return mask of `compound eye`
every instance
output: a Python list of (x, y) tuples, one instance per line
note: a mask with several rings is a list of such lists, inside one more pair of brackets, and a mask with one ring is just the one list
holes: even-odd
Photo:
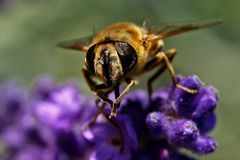
[(91, 46), (88, 50), (86, 54), (86, 65), (90, 72), (94, 73), (95, 71), (94, 66), (95, 52), (96, 45), (92, 45), (94, 46)]
[(119, 58), (120, 59), (123, 70), (123, 71), (125, 74), (131, 70), (135, 65), (137, 62), (137, 54), (134, 48), (129, 44), (125, 42), (124, 42), (119, 41), (115, 42), (115, 47), (117, 51)]

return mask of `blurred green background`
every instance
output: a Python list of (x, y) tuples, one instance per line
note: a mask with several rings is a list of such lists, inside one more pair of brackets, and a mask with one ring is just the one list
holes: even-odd
[[(209, 28), (193, 32), (170, 38), (165, 41), (166, 48), (176, 48), (179, 52), (174, 61), (174, 67), (177, 73), (186, 75), (197, 74), (205, 83), (214, 85), (220, 91), (220, 104), (217, 110), (218, 118), (218, 125), (211, 134), (219, 141), (219, 147), (217, 151), (210, 155), (204, 156), (200, 156), (200, 159), (224, 159), (237, 159), (240, 155), (240, 128), (238, 123), (240, 122), (240, 97), (240, 73), (237, 71), (240, 66), (240, 20), (239, 16), (240, 4), (240, 0), (232, 0), (231, 2), (226, 0), (199, 1), (189, 0), (176, 1), (170, 0), (134, 0), (130, 1), (92, 0), (54, 0), (48, 1), (44, 0), (40, 1), (34, 0), (0, 0), (0, 81), (2, 81), (14, 78), (21, 79), (26, 86), (30, 86), (39, 75), (47, 73), (52, 75), (59, 81), (65, 81), (70, 78), (74, 77), (79, 80), (80, 85), (86, 86), (81, 74), (80, 70), (83, 65), (84, 54), (69, 50), (64, 50), (56, 47), (56, 43), (60, 41), (87, 35), (92, 34), (93, 27), (97, 31), (115, 22), (124, 21), (129, 21), (141, 24), (145, 20), (149, 20), (154, 24), (169, 22), (180, 21), (199, 20), (221, 18), (224, 20), (223, 24), (213, 28)], [(154, 84), (157, 86), (169, 80), (169, 75), (167, 73)], [(145, 87), (146, 79), (140, 77), (140, 83), (139, 87)], [(86, 92), (90, 94), (89, 90), (85, 86)]]

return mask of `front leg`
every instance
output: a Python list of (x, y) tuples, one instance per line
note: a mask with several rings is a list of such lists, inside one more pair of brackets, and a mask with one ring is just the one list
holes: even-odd
[[(111, 86), (108, 86), (103, 83), (104, 84), (97, 84), (92, 78), (92, 76), (90, 72), (85, 68), (83, 68), (82, 71), (87, 83), (89, 87), (93, 93), (95, 95), (105, 102), (106, 102), (112, 106), (113, 105), (113, 101), (108, 98), (108, 94), (113, 90)], [(102, 90), (106, 90), (105, 92)]]
[(128, 93), (130, 89), (136, 85), (137, 81), (135, 80), (129, 79), (124, 80), (128, 83), (128, 85), (120, 95), (119, 94), (119, 87), (118, 85), (115, 89), (115, 98), (116, 98), (114, 102), (113, 103), (111, 111), (109, 118), (110, 120), (112, 117), (116, 117), (117, 113), (116, 112), (117, 108), (119, 108), (119, 105), (123, 97)]
[[(109, 119), (113, 118), (111, 117), (116, 117), (117, 113), (116, 114), (117, 107), (118, 109), (122, 98), (126, 95), (131, 88), (135, 85), (137, 81), (135, 80), (126, 79), (125, 81), (129, 84), (128, 85), (120, 95), (119, 88), (119, 84), (113, 87), (106, 86), (105, 84), (99, 84), (99, 85), (93, 80), (91, 75), (87, 69), (85, 68), (83, 68), (82, 71), (87, 82), (87, 83), (94, 95), (98, 96), (100, 99), (107, 103), (111, 105), (112, 109), (111, 110), (111, 114), (110, 112)], [(110, 99), (108, 98), (108, 94), (113, 90), (114, 90), (116, 100), (115, 98), (114, 102)], [(104, 92), (100, 90), (108, 90)], [(100, 100), (96, 100), (97, 104), (99, 101)]]

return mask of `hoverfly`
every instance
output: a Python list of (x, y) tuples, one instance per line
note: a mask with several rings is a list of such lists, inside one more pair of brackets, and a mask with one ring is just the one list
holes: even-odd
[[(221, 21), (215, 20), (216, 21), (200, 22), (178, 25), (170, 25), (158, 32), (154, 32), (152, 29), (127, 22), (116, 23), (110, 26), (93, 36), (67, 41), (59, 43), (59, 46), (63, 48), (72, 49), (86, 52), (85, 65), (82, 70), (84, 76), (91, 90), (98, 98), (111, 105), (111, 112), (109, 116), (110, 119), (116, 116), (121, 100), (137, 82), (135, 78), (146, 72), (150, 71), (155, 68), (159, 68), (148, 81), (148, 89), (149, 97), (151, 97), (153, 81), (167, 69), (168, 69), (173, 81), (177, 88), (180, 88), (190, 93), (197, 93), (197, 91), (187, 88), (178, 84), (176, 78), (171, 62), (176, 54), (176, 49), (171, 49), (165, 52), (163, 49), (164, 44), (163, 39), (186, 32), (216, 25)], [(119, 88), (120, 84), (125, 81), (128, 84), (121, 94)], [(115, 100), (113, 101), (108, 98), (108, 94), (113, 91), (115, 95)], [(94, 77), (100, 79), (103, 83), (98, 84), (94, 81)]]

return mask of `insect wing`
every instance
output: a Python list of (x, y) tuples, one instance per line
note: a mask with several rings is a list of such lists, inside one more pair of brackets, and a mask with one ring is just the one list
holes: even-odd
[(155, 34), (158, 35), (151, 40), (157, 40), (166, 38), (177, 35), (183, 33), (191, 31), (196, 30), (203, 28), (214, 26), (219, 24), (223, 21), (219, 20), (211, 20), (207, 21), (203, 21), (183, 23), (170, 23), (163, 25), (162, 26), (160, 30)]
[(75, 50), (86, 51), (88, 48), (94, 36), (85, 36), (87, 37), (78, 38), (65, 41), (59, 43), (56, 45), (62, 48), (71, 49)]

